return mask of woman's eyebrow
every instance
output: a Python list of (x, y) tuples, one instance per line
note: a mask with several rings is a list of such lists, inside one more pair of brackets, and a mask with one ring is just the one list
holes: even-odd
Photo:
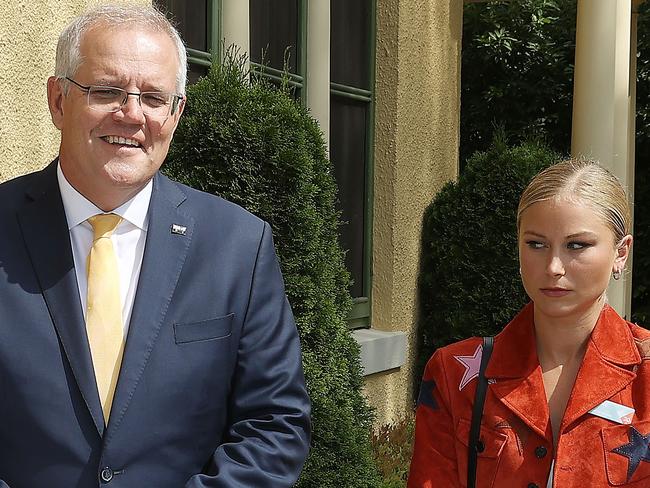
[(531, 231), (528, 230), (523, 233), (525, 235), (529, 235), (537, 237), (545, 238), (546, 236), (542, 234), (532, 231)]
[(580, 231), (582, 232), (575, 233), (568, 236), (567, 235), (567, 239), (571, 239), (581, 237), (596, 237), (598, 236), (594, 233), (590, 231)]

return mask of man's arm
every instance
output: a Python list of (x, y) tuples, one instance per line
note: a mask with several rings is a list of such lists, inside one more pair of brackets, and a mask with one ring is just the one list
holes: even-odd
[(297, 480), (308, 452), (310, 437), (310, 403), (307, 394), (302, 370), (299, 339), (289, 304), (286, 298), (280, 270), (274, 249), (270, 227), (265, 223), (255, 265), (250, 296), (241, 336), (229, 405), (229, 428), (222, 443), (212, 456), (209, 470), (212, 475), (195, 475), (187, 481), (186, 488), (231, 488), (237, 486), (273, 488), (291, 487)]

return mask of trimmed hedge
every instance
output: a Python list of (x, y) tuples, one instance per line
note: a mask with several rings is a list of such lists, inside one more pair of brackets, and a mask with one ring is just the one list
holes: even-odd
[(520, 281), (516, 229), (516, 211), (520, 195), (532, 177), (542, 169), (558, 160), (559, 155), (540, 143), (527, 142), (515, 147), (508, 147), (502, 138), (497, 138), (487, 152), (478, 152), (468, 159), (466, 167), (457, 182), (450, 182), (445, 186), (426, 210), (423, 223), (422, 256), (419, 290), (421, 309), (419, 335), (420, 343), (418, 365), (415, 381), (419, 381), (427, 360), (437, 348), (471, 336), (493, 335), (499, 331), (528, 300)]
[(361, 394), (362, 380), (358, 346), (347, 329), (346, 317), (351, 307), (349, 292), (350, 278), (344, 264), (344, 255), (338, 242), (339, 214), (335, 209), (336, 187), (320, 130), (305, 108), (294, 101), (285, 90), (280, 90), (262, 81), (249, 82), (242, 57), (229, 56), (221, 65), (214, 65), (207, 76), (189, 88), (187, 106), (176, 133), (164, 170), (172, 178), (204, 191), (221, 196), (242, 206), (271, 224), (289, 298), (300, 334), (303, 351), (303, 363), (309, 392), (313, 405), (313, 435), (311, 452), (297, 487), (305, 488), (362, 488), (378, 486), (378, 475), (372, 459), (369, 437), (373, 414)]

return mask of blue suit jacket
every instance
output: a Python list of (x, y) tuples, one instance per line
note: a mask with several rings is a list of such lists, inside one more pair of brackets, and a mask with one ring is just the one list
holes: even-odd
[[(180, 185), (159, 174), (155, 176), (146, 246), (118, 383), (108, 426), (104, 425), (77, 287), (67, 223), (56, 179), (56, 161), (42, 171), (0, 184), (0, 477), (10, 488), (85, 488), (103, 486), (109, 488), (290, 487), (297, 478), (309, 448), (309, 405), (301, 365), (299, 340), (284, 290), (269, 225), (228, 201)], [(186, 228), (185, 235), (170, 232), (174, 223)]]

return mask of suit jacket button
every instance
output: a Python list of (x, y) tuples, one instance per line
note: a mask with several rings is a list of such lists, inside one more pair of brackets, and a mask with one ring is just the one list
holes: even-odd
[(547, 453), (547, 448), (544, 446), (539, 446), (535, 449), (535, 453), (536, 457), (540, 459), (545, 457)]
[(529, 483), (527, 486), (527, 488), (539, 488), (539, 486), (535, 483)]
[(112, 469), (108, 467), (104, 467), (101, 471), (100, 474), (100, 478), (104, 483), (108, 483), (113, 479), (114, 473)]

